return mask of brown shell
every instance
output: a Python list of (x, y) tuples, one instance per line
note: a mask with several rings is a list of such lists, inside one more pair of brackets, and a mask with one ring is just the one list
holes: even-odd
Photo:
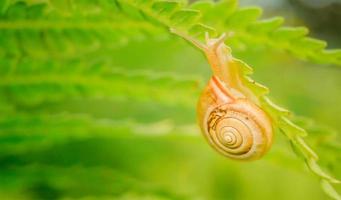
[(209, 84), (202, 94), (198, 104), (198, 119), (202, 132), (209, 143), (213, 148), (225, 156), (231, 158), (241, 160), (254, 160), (260, 158), (267, 152), (271, 145), (272, 141), (272, 130), (271, 121), (264, 111), (254, 104), (246, 99), (235, 99), (231, 98), (226, 101), (226, 97), (223, 101), (212, 89), (212, 84)]

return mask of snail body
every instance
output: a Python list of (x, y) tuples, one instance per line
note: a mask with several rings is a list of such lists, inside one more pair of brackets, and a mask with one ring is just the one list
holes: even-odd
[(242, 73), (235, 61), (230, 54), (230, 49), (224, 44), (225, 34), (217, 39), (209, 39), (207, 36), (205, 46), (200, 46), (204, 51), (213, 71), (213, 76), (209, 81), (200, 98), (197, 106), (198, 120), (201, 130), (208, 142), (213, 148), (223, 155), (230, 158), (240, 160), (253, 160), (258, 159), (264, 155), (270, 148), (272, 141), (272, 124), (270, 119), (267, 115), (258, 105), (258, 99), (243, 83), (241, 77)]

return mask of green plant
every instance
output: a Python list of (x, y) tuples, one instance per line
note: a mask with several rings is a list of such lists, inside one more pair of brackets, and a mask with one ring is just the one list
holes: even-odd
[[(27, 1), (7, 0), (0, 3), (1, 16), (0, 21), (0, 72), (1, 76), (0, 85), (0, 110), (2, 114), (0, 124), (3, 131), (1, 152), (7, 155), (22, 153), (34, 146), (41, 152), (45, 146), (57, 142), (64, 142), (74, 138), (86, 138), (98, 134), (109, 138), (113, 132), (119, 132), (118, 137), (128, 137), (137, 133), (175, 133), (198, 132), (193, 126), (194, 117), (190, 115), (179, 116), (179, 112), (188, 111), (193, 114), (196, 98), (205, 82), (206, 69), (193, 73), (196, 67), (185, 69), (181, 66), (165, 69), (163, 65), (175, 65), (179, 62), (165, 64), (164, 55), (147, 56), (140, 67), (132, 59), (145, 54), (137, 50), (158, 48), (155, 44), (138, 46), (138, 42), (151, 40), (170, 41), (170, 48), (174, 42), (179, 42), (170, 31), (180, 33), (200, 43), (206, 31), (212, 36), (225, 32), (231, 35), (226, 42), (235, 52), (249, 52), (255, 47), (264, 47), (272, 50), (287, 51), (294, 57), (310, 62), (341, 65), (341, 50), (325, 50), (326, 42), (307, 37), (308, 30), (303, 27), (295, 28), (282, 26), (283, 18), (259, 20), (261, 8), (238, 8), (237, 1), (231, 0), (223, 0), (216, 3), (212, 1), (199, 1), (190, 5), (185, 1), (124, 0), (108, 1), (104, 0), (92, 1)], [(340, 182), (323, 172), (317, 162), (318, 157), (303, 139), (308, 132), (293, 122), (294, 118), (288, 111), (272, 103), (267, 96), (269, 90), (248, 77), (252, 74), (251, 68), (241, 62), (241, 67), (245, 68), (245, 80), (260, 100), (263, 108), (267, 110), (278, 127), (289, 140), (296, 154), (303, 158), (311, 171), (318, 176), (325, 192), (334, 199), (341, 199), (330, 183)], [(121, 181), (138, 188), (142, 187), (140, 182), (127, 178), (121, 174)], [(109, 112), (97, 104), (112, 105), (119, 104), (114, 113)], [(340, 149), (340, 145), (334, 143), (335, 138), (330, 138), (324, 142), (335, 147), (334, 154)], [(166, 193), (156, 188), (150, 187), (144, 189), (154, 194)], [(176, 57), (177, 46), (169, 50), (170, 55)], [(174, 121), (157, 121), (171, 116)], [(305, 120), (297, 120), (297, 124), (307, 124)], [(165, 194), (170, 198), (179, 198), (172, 194)], [(152, 111), (155, 106), (159, 107), (160, 111)], [(137, 46), (128, 45), (135, 42)], [(191, 69), (190, 73), (183, 73)], [(98, 110), (104, 112), (99, 115)], [(139, 119), (149, 115), (143, 120)]]

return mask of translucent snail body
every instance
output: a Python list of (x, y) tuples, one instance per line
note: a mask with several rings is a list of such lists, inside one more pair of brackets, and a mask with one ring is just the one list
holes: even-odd
[(217, 39), (210, 39), (207, 37), (205, 46), (200, 46), (204, 51), (213, 70), (213, 76), (209, 81), (201, 96), (197, 107), (198, 113), (198, 119), (202, 132), (209, 143), (213, 148), (225, 156), (233, 159), (244, 160), (254, 160), (259, 158), (265, 154), (270, 147), (272, 142), (272, 128), (271, 121), (267, 114), (257, 106), (258, 100), (256, 96), (244, 85), (241, 76), (241, 70), (230, 54), (230, 49), (224, 44), (225, 34)]

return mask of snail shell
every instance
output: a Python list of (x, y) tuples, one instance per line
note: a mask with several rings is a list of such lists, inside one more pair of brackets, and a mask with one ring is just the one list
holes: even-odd
[(270, 148), (272, 141), (272, 128), (271, 123), (265, 112), (261, 110), (258, 106), (247, 100), (242, 98), (236, 99), (229, 98), (223, 91), (215, 91), (217, 82), (216, 77), (212, 77), (208, 86), (203, 93), (198, 104), (199, 120), (200, 126), (205, 137), (211, 146), (223, 155), (234, 159), (245, 160), (252, 160), (260, 158)]
[(198, 116), (199, 122), (202, 132), (209, 143), (213, 148), (225, 156), (233, 159), (244, 160), (253, 160), (258, 159), (264, 155), (270, 148), (272, 141), (272, 124), (270, 119), (267, 115), (257, 104), (257, 97), (253, 96), (251, 91), (243, 85), (240, 78), (241, 74), (239, 69), (228, 56), (229, 49), (224, 44), (222, 39), (207, 39), (207, 45), (205, 48), (205, 52), (213, 70), (214, 74), (201, 96), (198, 105)]

